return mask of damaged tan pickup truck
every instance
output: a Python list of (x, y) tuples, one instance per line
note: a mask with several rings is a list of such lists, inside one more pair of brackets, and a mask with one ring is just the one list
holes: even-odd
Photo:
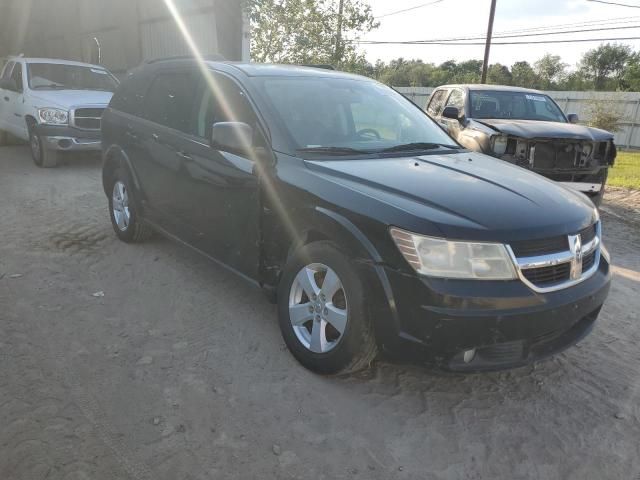
[(488, 85), (446, 85), (434, 90), (426, 106), (427, 113), (438, 122), (464, 147), (491, 155), (533, 171), (587, 194), (597, 206), (601, 203), (609, 167), (613, 166), (616, 156), (613, 133), (577, 124), (579, 118), (574, 114), (565, 115), (555, 102), (543, 92), (515, 87)]

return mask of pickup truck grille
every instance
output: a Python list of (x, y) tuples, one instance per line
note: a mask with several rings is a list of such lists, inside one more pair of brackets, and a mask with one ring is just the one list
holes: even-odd
[[(590, 159), (593, 157), (594, 144), (583, 142), (549, 141), (551, 142), (539, 142), (535, 144), (535, 153), (533, 161), (533, 168), (549, 170), (555, 169), (568, 170), (588, 167)], [(589, 155), (584, 154), (590, 151)]]
[(101, 127), (101, 117), (106, 107), (78, 107), (73, 112), (73, 125), (80, 129), (93, 130), (99, 130)]
[[(516, 263), (519, 276), (522, 281), (535, 291), (543, 293), (568, 287), (587, 279), (594, 274), (599, 265), (600, 257), (600, 226), (598, 222), (573, 235), (552, 237), (546, 239), (517, 242), (513, 242), (508, 246)], [(572, 250), (569, 246), (575, 241), (581, 245), (580, 249), (576, 247)]]

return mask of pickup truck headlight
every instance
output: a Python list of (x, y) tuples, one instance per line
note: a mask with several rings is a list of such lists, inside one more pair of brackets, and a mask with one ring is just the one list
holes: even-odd
[(67, 111), (55, 108), (39, 108), (38, 113), (40, 123), (56, 125), (64, 125), (68, 124), (68, 113)]
[(503, 155), (506, 151), (508, 143), (508, 138), (503, 135), (497, 135), (492, 138), (492, 149), (495, 154), (500, 156)]
[(515, 268), (504, 244), (454, 241), (414, 234), (397, 228), (391, 228), (390, 233), (403, 256), (418, 273), (428, 276), (446, 278), (484, 280), (509, 280), (517, 278)]

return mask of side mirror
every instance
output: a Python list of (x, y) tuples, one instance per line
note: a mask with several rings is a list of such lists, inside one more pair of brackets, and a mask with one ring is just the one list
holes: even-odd
[(567, 115), (567, 119), (569, 123), (574, 124), (575, 124), (579, 123), (579, 119), (578, 115), (574, 113), (571, 113)]
[(242, 122), (219, 122), (213, 124), (211, 139), (211, 147), (233, 151), (248, 151), (253, 145), (253, 128), (247, 124)]
[(443, 111), (442, 113), (442, 117), (455, 120), (459, 120), (460, 118), (460, 113), (458, 108), (453, 106), (446, 106)]
[(0, 88), (17, 92), (18, 91), (18, 87), (14, 78), (9, 78), (7, 79), (3, 79), (0, 83)]

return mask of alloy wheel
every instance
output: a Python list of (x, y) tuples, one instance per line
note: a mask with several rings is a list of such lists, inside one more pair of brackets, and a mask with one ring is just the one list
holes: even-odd
[(348, 319), (347, 298), (341, 281), (335, 271), (322, 263), (313, 263), (302, 268), (295, 277), (290, 290), (289, 301), (289, 318), (294, 331), (298, 339), (303, 346), (314, 353), (326, 353), (335, 348), (343, 336), (347, 326)]
[(116, 181), (113, 188), (112, 201), (112, 210), (115, 221), (119, 230), (123, 232), (127, 230), (129, 226), (131, 217), (131, 213), (129, 205), (129, 197), (126, 185), (121, 181)]

